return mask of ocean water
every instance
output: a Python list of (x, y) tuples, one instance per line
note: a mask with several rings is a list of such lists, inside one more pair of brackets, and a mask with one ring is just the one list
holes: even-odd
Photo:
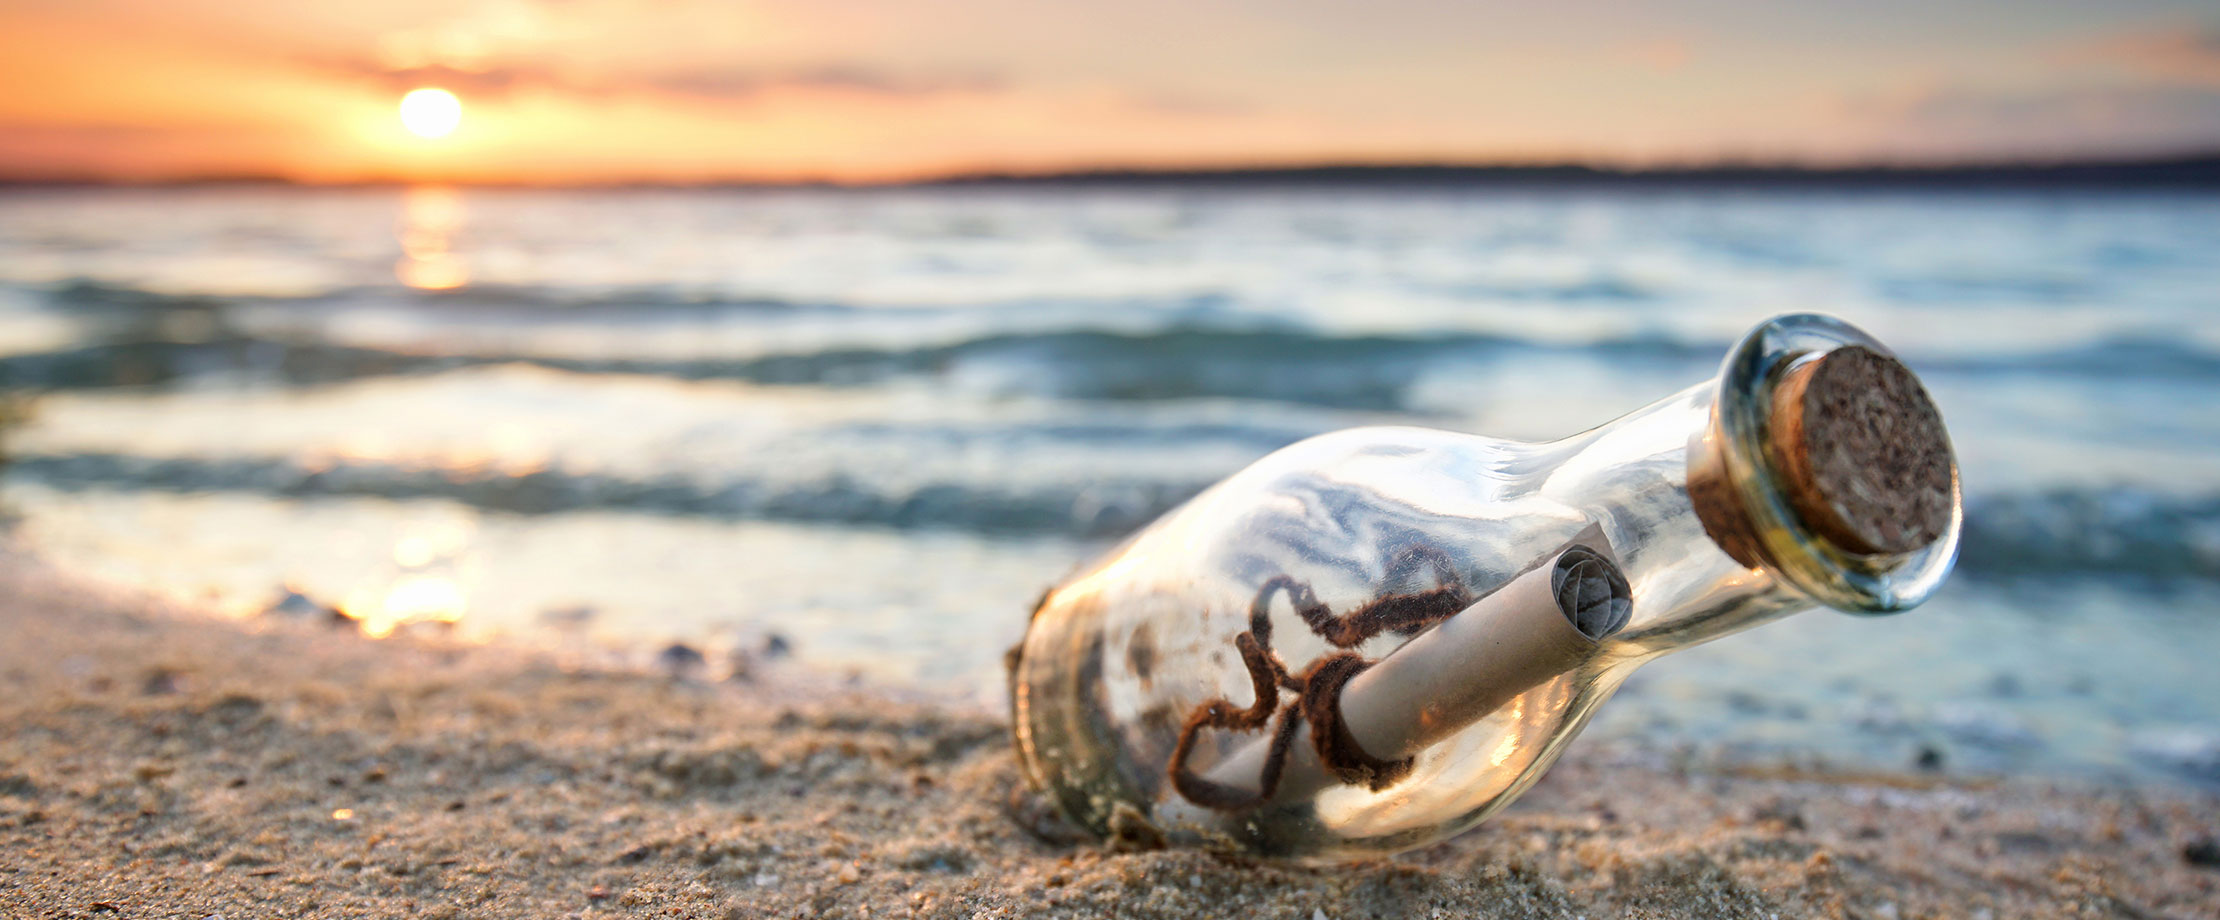
[(1607, 708), (1590, 735), (1758, 758), (1899, 769), (1932, 751), (1947, 770), (2220, 783), (2220, 196), (2131, 193), (1213, 190), (570, 191), (211, 188), (8, 191), (0, 196), (0, 418), (0, 505), (8, 546), (84, 576), (242, 616), (334, 605), (374, 634), (435, 627), (589, 654), (646, 656), (674, 641), (708, 652), (714, 670), (779, 636), (802, 667), (999, 706), (1000, 660), (1041, 589), (1117, 537), (1262, 454), (1313, 433), (1387, 421), (1538, 440), (1573, 434), (1713, 374), (1729, 342), (1769, 314), (1814, 310), (1846, 317), (1897, 348), (1929, 384), (1951, 425), (1967, 489), (1968, 524), (1959, 575), (1925, 608), (1880, 620), (1816, 611), (1650, 664)]

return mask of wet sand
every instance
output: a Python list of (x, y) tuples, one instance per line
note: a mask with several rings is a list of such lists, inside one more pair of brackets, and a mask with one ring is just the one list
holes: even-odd
[(1582, 743), (1514, 808), (1461, 839), (1392, 859), (1326, 866), (1279, 864), (1180, 851), (1120, 852), (1070, 837), (1021, 786), (1000, 720), (774, 672), (750, 682), (700, 682), (649, 672), (577, 666), (545, 653), (413, 637), (373, 641), (321, 622), (225, 622), (83, 587), (0, 556), (0, 917), (653, 916), (1366, 918), (1371, 917), (2220, 917), (2220, 794), (2190, 790), (1768, 769)]

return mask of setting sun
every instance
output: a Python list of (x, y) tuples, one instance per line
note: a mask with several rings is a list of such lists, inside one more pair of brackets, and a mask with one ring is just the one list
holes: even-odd
[(449, 134), (458, 126), (462, 112), (461, 102), (452, 92), (437, 88), (421, 88), (408, 92), (400, 102), (399, 113), (404, 126), (412, 133), (423, 138), (440, 138)]

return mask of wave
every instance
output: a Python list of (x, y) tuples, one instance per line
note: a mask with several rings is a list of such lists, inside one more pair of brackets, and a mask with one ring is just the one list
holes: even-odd
[(751, 357), (675, 359), (587, 358), (527, 354), (427, 353), (238, 336), (191, 343), (143, 340), (0, 357), (0, 387), (66, 389), (159, 385), (219, 374), (305, 386), (382, 375), (515, 363), (585, 374), (649, 375), (692, 380), (732, 380), (775, 385), (864, 386), (917, 377), (941, 378), (993, 391), (1075, 399), (1144, 400), (1187, 398), (1245, 398), (1349, 409), (1391, 410), (1405, 407), (1404, 395), (1423, 373), (1444, 363), (1481, 361), (1510, 353), (1539, 351), (1708, 365), (1723, 350), (1721, 346), (1685, 344), (1662, 338), (1632, 338), (1580, 345), (1560, 345), (1481, 334), (1339, 336), (1298, 330), (1177, 327), (1150, 332), (1075, 330), (995, 334), (912, 348), (846, 347)]
[[(679, 285), (542, 285), (481, 282), (449, 290), (418, 290), (370, 285), (276, 294), (174, 292), (82, 278), (24, 290), (35, 297), (61, 307), (149, 311), (241, 305), (291, 305), (307, 310), (366, 304), (446, 310), (498, 310), (560, 317), (593, 312), (655, 314), (689, 310), (716, 313), (770, 314), (881, 315), (947, 311), (978, 312), (1033, 310), (1048, 307), (1143, 309), (1177, 316), (1238, 308), (1241, 299), (1228, 291), (1211, 289), (1142, 296), (1039, 295), (1016, 299), (991, 298), (950, 304), (849, 302), (733, 292), (725, 289)], [(1477, 281), (1413, 285), (1411, 291), (1475, 302), (1504, 301), (1525, 303), (1600, 304), (1645, 304), (1664, 300), (1663, 293), (1629, 278), (1607, 274), (1556, 281)]]
[(1885, 299), (1908, 304), (1948, 306), (1975, 303), (2061, 303), (2098, 297), (2103, 291), (2094, 281), (2088, 279), (2029, 276), (1958, 277), (1940, 276), (1887, 278), (1874, 282), (1875, 291)]
[(1917, 360), (1913, 362), (1923, 369), (1991, 373), (2021, 373), (2182, 378), (2220, 377), (2220, 356), (2183, 339), (2120, 337), (2100, 340), (2074, 347), (2041, 352), (1982, 356), (1947, 357), (1937, 360)]
[[(1237, 297), (1220, 290), (1141, 295), (987, 297), (952, 302), (843, 300), (738, 292), (713, 286), (663, 285), (542, 285), (481, 282), (448, 290), (419, 290), (379, 285), (347, 286), (281, 294), (178, 292), (79, 278), (49, 286), (0, 285), (1, 290), (68, 313), (95, 316), (126, 328), (160, 322), (165, 315), (182, 312), (211, 314), (225, 330), (246, 335), (252, 328), (239, 323), (248, 316), (286, 316), (294, 327), (362, 308), (412, 313), (437, 321), (500, 320), (503, 330), (531, 320), (604, 322), (614, 325), (701, 321), (770, 322), (807, 318), (841, 321), (894, 322), (955, 316), (1016, 322), (1046, 314), (1079, 317), (1126, 315), (1166, 322), (1223, 322), (1255, 326), (1270, 320), (1241, 308)], [(1545, 298), (1549, 287), (1499, 289), (1505, 299)], [(1566, 300), (1594, 299), (1594, 281), (1564, 287)]]
[(1521, 284), (1500, 282), (1447, 284), (1431, 287), (1432, 293), (1474, 302), (1499, 301), (1525, 301), (1570, 304), (1643, 304), (1664, 300), (1663, 293), (1629, 279), (1607, 275), (1559, 282)]
[(148, 339), (103, 342), (62, 350), (0, 356), (0, 388), (59, 390), (160, 386), (194, 379), (229, 376), (294, 385), (313, 385), (395, 374), (426, 372), (490, 362), (481, 359), (336, 345), (301, 343), (235, 335), (188, 342)]
[(712, 480), (677, 474), (638, 478), (545, 469), (515, 474), (488, 467), (433, 467), (349, 461), (313, 465), (280, 458), (217, 459), (150, 457), (111, 453), (17, 455), (4, 469), (9, 479), (66, 491), (110, 489), (189, 493), (228, 492), (288, 498), (363, 497), (397, 500), (442, 499), (490, 510), (524, 514), (547, 514), (601, 510), (645, 512), (680, 516), (879, 526), (897, 529), (949, 529), (993, 535), (1112, 536), (1130, 531), (1201, 490), (1206, 482), (1110, 481), (1029, 489), (945, 481), (898, 489), (840, 474), (802, 482), (736, 478)]
[[(284, 458), (199, 459), (97, 453), (20, 455), (6, 469), (7, 478), (66, 491), (95, 489), (242, 493), (284, 498), (371, 497), (395, 500), (442, 499), (494, 511), (536, 515), (605, 510), (701, 517), (963, 531), (1000, 536), (1116, 537), (1152, 520), (1208, 486), (1211, 480), (1124, 479), (1015, 485), (999, 480), (892, 485), (838, 472), (812, 480), (777, 480), (744, 474), (722, 478), (673, 474), (640, 478), (545, 469), (513, 474), (491, 466), (424, 466), (358, 461), (306, 463)], [(2088, 575), (2220, 578), (2220, 496), (2177, 497), (2127, 486), (1992, 495), (1969, 500), (1959, 568), (1981, 577)], [(1207, 435), (1266, 442), (1300, 436), (1300, 432), (1234, 431), (1212, 425)], [(1060, 425), (1028, 434), (1090, 441), (1106, 435), (1094, 425), (1064, 432)]]
[(1969, 570), (1996, 575), (2039, 575), (2058, 572), (2113, 572), (2155, 576), (2220, 577), (2220, 496), (2180, 497), (2138, 488), (2120, 486), (2096, 489), (2062, 490), (1991, 496), (1968, 501), (1960, 564)]
[[(1178, 326), (1152, 331), (1063, 330), (997, 333), (914, 347), (836, 347), (745, 357), (657, 358), (587, 358), (525, 353), (425, 352), (233, 335), (194, 341), (132, 339), (56, 351), (0, 356), (0, 388), (55, 389), (155, 386), (212, 376), (303, 386), (495, 364), (524, 364), (584, 374), (648, 375), (694, 380), (732, 380), (772, 385), (869, 386), (910, 378), (935, 378), (998, 392), (1078, 399), (1131, 400), (1238, 398), (1364, 410), (1409, 409), (1407, 394), (1420, 377), (1438, 369), (1533, 354), (1673, 364), (1701, 377), (1727, 348), (1726, 343), (1691, 343), (1655, 335), (1566, 344), (1477, 333), (1343, 336), (1297, 329)], [(2188, 379), (2220, 378), (2220, 357), (2185, 341), (2120, 340), (2024, 355), (1913, 359), (1924, 373), (2053, 374)]]
[(441, 310), (466, 309), (506, 310), (555, 316), (599, 310), (629, 310), (696, 309), (705, 311), (771, 314), (814, 313), (857, 313), (883, 309), (869, 306), (744, 295), (675, 286), (642, 286), (574, 287), (481, 283), (446, 291), (421, 291), (380, 286), (341, 287), (289, 294), (211, 293), (173, 292), (80, 278), (32, 290), (46, 302), (64, 308), (156, 313), (182, 309), (217, 309), (234, 305), (280, 305), (312, 310), (367, 302)]
[[(98, 317), (106, 305), (126, 315), (97, 323), (86, 344), (64, 350), (0, 355), (0, 387), (43, 389), (157, 386), (210, 376), (300, 386), (492, 364), (518, 363), (574, 372), (733, 380), (773, 385), (870, 386), (905, 379), (933, 379), (1000, 393), (1101, 400), (1240, 398), (1362, 410), (1412, 410), (1412, 387), (1436, 371), (1531, 355), (1672, 365), (1696, 379), (1710, 371), (1730, 342), (1652, 332), (1562, 341), (1490, 331), (1338, 333), (1270, 320), (1219, 294), (1098, 301), (1025, 301), (961, 308), (895, 308), (718, 296), (667, 288), (612, 290), (497, 288), (419, 295), (372, 288), (308, 299), (275, 299), (287, 315), (347, 307), (358, 294), (370, 303), (419, 311), (431, 323), (403, 345), (327, 341), (321, 319), (270, 322), (228, 309), (231, 302), (78, 281), (46, 292), (84, 317)], [(2198, 380), (2220, 378), (2220, 353), (2191, 337), (2111, 337), (2065, 348), (1997, 353), (1913, 353), (1907, 357), (1926, 374), (2031, 374)], [(793, 337), (753, 335), (801, 315), (842, 318), (803, 322), (819, 342), (770, 353), (687, 357), (627, 356), (623, 350), (631, 321), (649, 324), (646, 341), (667, 348), (671, 330), (653, 328), (673, 310), (744, 313), (703, 339), (742, 349)], [(609, 328), (607, 356), (579, 357), (528, 348), (534, 319), (577, 321), (559, 337), (576, 342), (580, 329)], [(1608, 286), (1581, 295), (1611, 299), (1633, 293)], [(482, 309), (514, 313), (499, 320), (462, 316)], [(491, 343), (482, 347), (421, 345), (439, 341)]]

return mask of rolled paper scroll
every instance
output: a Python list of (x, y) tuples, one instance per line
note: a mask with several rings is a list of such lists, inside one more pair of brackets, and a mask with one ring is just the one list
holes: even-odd
[[(1381, 761), (1408, 758), (1492, 713), (1514, 697), (1584, 662), (1600, 642), (1626, 625), (1632, 610), (1629, 584), (1609, 555), (1575, 542), (1463, 610), (1413, 638), (1347, 681), (1340, 693), (1339, 714), (1350, 735), (1366, 753)], [(1291, 745), (1275, 799), (1293, 801), (1340, 782), (1320, 764), (1310, 736), (1317, 726), (1305, 724)], [(1212, 782), (1237, 788), (1257, 788), (1272, 745), (1268, 736), (1238, 747), (1202, 772)]]

